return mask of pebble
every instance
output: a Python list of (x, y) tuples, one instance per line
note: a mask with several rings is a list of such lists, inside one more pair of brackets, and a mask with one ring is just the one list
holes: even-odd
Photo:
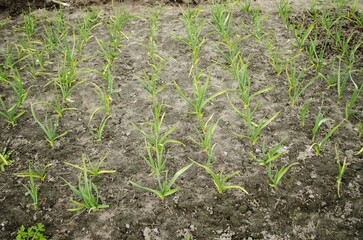
[(318, 175), (316, 175), (318, 174), (314, 171), (310, 173), (310, 177), (313, 179), (316, 179)]

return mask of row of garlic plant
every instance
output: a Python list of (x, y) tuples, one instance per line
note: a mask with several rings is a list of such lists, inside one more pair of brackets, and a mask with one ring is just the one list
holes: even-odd
[[(249, 140), (254, 145), (258, 143), (262, 130), (268, 126), (280, 113), (279, 111), (269, 118), (265, 119), (260, 119), (256, 122), (255, 115), (259, 105), (254, 99), (258, 96), (271, 90), (275, 87), (271, 86), (252, 93), (251, 84), (251, 78), (248, 72), (248, 64), (243, 59), (240, 44), (243, 40), (251, 35), (255, 36), (257, 41), (261, 41), (265, 34), (263, 31), (263, 24), (265, 17), (260, 17), (260, 13), (259, 9), (255, 10), (253, 16), (253, 21), (254, 27), (251, 31), (242, 21), (241, 26), (248, 30), (249, 35), (242, 37), (238, 37), (238, 29), (233, 32), (233, 13), (230, 6), (222, 4), (216, 4), (211, 7), (215, 32), (220, 36), (221, 42), (217, 48), (223, 58), (224, 62), (217, 63), (229, 72), (238, 85), (238, 89), (232, 92), (238, 93), (238, 104), (234, 103), (228, 96), (228, 100), (231, 106), (244, 122), (247, 129), (247, 134), (234, 133), (237, 137)], [(272, 162), (282, 155), (281, 148), (283, 140), (279, 144), (267, 151), (265, 148), (265, 141), (262, 145), (262, 153), (260, 157), (256, 157), (251, 151), (250, 156), (262, 166), (268, 165), (267, 170), (268, 178), (270, 186), (277, 187), (283, 175), (292, 167), (298, 164), (297, 162), (291, 164), (287, 164), (278, 169), (275, 165), (276, 171), (273, 171)], [(247, 6), (238, 4), (244, 8)]]
[(158, 96), (166, 86), (165, 84), (161, 84), (161, 74), (169, 61), (158, 54), (156, 35), (156, 32), (158, 28), (158, 20), (162, 10), (151, 12), (149, 18), (149, 26), (148, 43), (139, 45), (144, 47), (147, 52), (149, 58), (148, 65), (151, 67), (143, 73), (143, 77), (138, 78), (139, 81), (150, 96), (151, 106), (152, 121), (142, 123), (138, 125), (133, 123), (133, 127), (141, 133), (145, 139), (145, 147), (147, 154), (144, 159), (151, 172), (150, 175), (154, 177), (156, 181), (157, 188), (153, 187), (149, 187), (140, 184), (134, 181), (129, 181), (133, 186), (153, 193), (161, 199), (164, 200), (166, 196), (168, 196), (180, 190), (180, 187), (175, 187), (173, 186), (176, 180), (193, 165), (189, 164), (176, 171), (172, 177), (169, 176), (169, 165), (168, 161), (169, 153), (168, 147), (171, 144), (185, 145), (178, 140), (171, 139), (170, 136), (176, 128), (176, 124), (164, 130), (164, 123), (165, 115), (164, 108), (168, 106), (161, 101), (160, 101)]
[[(213, 99), (228, 90), (223, 90), (206, 97), (209, 86), (210, 74), (205, 74), (205, 70), (198, 69), (199, 53), (205, 41), (204, 37), (200, 42), (200, 36), (204, 23), (198, 16), (201, 11), (189, 8), (183, 12), (183, 21), (187, 30), (187, 38), (174, 37), (189, 45), (193, 58), (192, 65), (189, 73), (193, 80), (193, 94), (191, 98), (175, 83), (176, 90), (180, 95), (195, 111), (199, 124), (195, 129), (199, 139), (193, 139), (194, 142), (203, 147), (207, 161), (203, 164), (193, 161), (210, 173), (219, 192), (229, 188), (238, 188), (245, 191), (241, 186), (227, 186), (227, 180), (234, 176), (236, 172), (224, 177), (222, 172), (219, 176), (215, 173), (215, 165), (213, 134), (218, 124), (218, 120), (212, 123), (212, 115), (205, 121), (203, 108)], [(148, 155), (145, 159), (155, 174), (160, 190), (156, 190), (144, 187), (134, 182), (132, 184), (155, 193), (162, 198), (180, 189), (171, 187), (178, 177), (192, 165), (188, 165), (177, 172), (171, 180), (168, 179), (165, 163), (166, 152), (164, 146), (160, 147), (160, 140), (164, 143), (181, 143), (175, 140), (168, 139), (168, 135), (174, 130), (175, 125), (164, 133), (159, 132), (165, 115), (162, 111), (164, 104), (158, 102), (156, 95), (164, 89), (165, 85), (157, 86), (159, 75), (166, 65), (166, 61), (156, 53), (155, 32), (157, 28), (157, 20), (160, 13), (153, 13), (150, 19), (150, 30), (149, 43), (144, 46), (148, 52), (150, 58), (151, 74), (146, 73), (140, 81), (150, 94), (153, 105), (153, 123), (146, 123), (152, 131), (148, 132), (135, 125), (145, 136), (148, 142), (146, 148)], [(254, 103), (253, 98), (272, 89), (271, 87), (252, 93), (250, 89), (251, 83), (248, 74), (248, 63), (245, 63), (239, 50), (239, 43), (243, 40), (231, 32), (232, 26), (232, 16), (223, 5), (215, 5), (211, 10), (216, 31), (220, 34), (222, 41), (219, 46), (219, 51), (228, 64), (220, 63), (238, 82), (242, 111), (230, 101), (231, 106), (242, 118), (245, 122), (247, 127), (247, 134), (235, 134), (240, 137), (250, 139), (252, 144), (256, 144), (263, 129), (277, 117), (278, 112), (269, 119), (256, 122), (252, 121), (254, 114), (258, 108), (258, 102)], [(77, 65), (85, 59), (78, 60), (74, 53), (81, 54), (84, 45), (92, 38), (90, 31), (98, 25), (97, 21), (98, 15), (92, 12), (84, 18), (84, 23), (80, 29), (81, 40), (77, 42), (73, 33), (73, 42), (69, 43), (65, 38), (68, 34), (68, 29), (60, 12), (54, 23), (56, 31), (45, 30), (47, 35), (44, 39), (49, 43), (49, 49), (59, 52), (64, 58), (64, 63), (59, 71), (58, 76), (47, 84), (54, 84), (55, 92), (59, 94), (51, 106), (59, 115), (54, 122), (48, 120), (46, 112), (44, 122), (39, 121), (32, 105), (31, 109), (35, 119), (45, 132), (57, 133), (58, 121), (63, 111), (74, 109), (67, 106), (73, 100), (69, 97), (75, 87), (85, 82), (78, 80)], [(103, 111), (105, 115), (96, 131), (96, 139), (101, 139), (103, 129), (110, 115), (110, 103), (114, 92), (113, 85), (112, 70), (113, 62), (118, 56), (122, 40), (127, 37), (121, 31), (123, 25), (133, 17), (126, 14), (119, 14), (109, 21), (109, 30), (111, 41), (106, 42), (97, 39), (100, 49), (100, 53), (104, 58), (104, 70), (96, 71), (107, 83), (107, 87), (103, 87), (93, 84), (99, 93), (102, 106), (94, 110), (90, 118), (90, 122), (98, 111)], [(283, 143), (281, 142), (267, 151), (263, 142), (263, 155), (259, 158), (251, 154), (253, 158), (262, 165), (268, 164), (268, 174), (271, 185), (276, 187), (283, 174), (296, 163), (286, 165), (272, 175), (272, 161), (282, 155), (279, 149)], [(12, 78), (17, 79), (15, 66), (29, 57), (21, 55), (27, 50), (26, 45), (35, 44), (31, 38), (33, 33), (32, 21), (28, 19), (25, 28), (27, 43), (21, 42), (20, 46), (16, 45), (18, 53), (16, 62), (11, 60), (11, 53), (6, 56), (6, 67), (3, 68), (3, 72), (14, 71)], [(262, 41), (264, 36), (261, 20), (258, 9), (253, 16), (255, 29), (249, 33), (255, 36), (258, 41)], [(92, 194), (93, 184), (88, 178), (85, 164), (77, 169), (83, 170), (83, 177), (79, 181), (89, 188), (88, 194)], [(41, 67), (48, 63), (44, 59), (45, 53), (39, 55), (37, 51), (34, 56)], [(295, 88), (294, 78), (300, 78), (300, 73), (297, 77), (295, 72), (287, 74), (290, 83), (290, 88)], [(29, 63), (29, 72), (35, 77), (43, 73), (35, 71), (31, 68), (34, 64)], [(64, 134), (46, 136), (52, 142)], [(293, 89), (289, 89), (289, 95), (296, 96), (301, 95), (301, 90), (295, 95), (290, 93)], [(24, 92), (23, 87), (19, 86), (15, 92)], [(323, 122), (316, 121), (316, 131)], [(323, 143), (328, 139), (333, 132), (329, 132)], [(315, 143), (319, 148), (318, 155), (322, 143)], [(284, 66), (291, 65), (289, 60), (287, 64), (283, 63)], [(290, 70), (294, 71), (295, 67), (293, 64)], [(227, 48), (226, 54), (221, 47)], [(306, 114), (309, 104), (304, 109)], [(29, 52), (35, 52), (32, 48)], [(307, 89), (304, 85), (302, 89)], [(338, 128), (333, 128), (334, 132)]]
[[(67, 131), (60, 133), (60, 120), (66, 110), (77, 110), (72, 106), (73, 100), (72, 95), (75, 89), (82, 84), (86, 84), (86, 80), (81, 77), (90, 72), (96, 72), (106, 83), (106, 87), (92, 83), (98, 93), (102, 106), (95, 109), (91, 114), (88, 125), (91, 133), (95, 136), (96, 140), (101, 141), (103, 130), (107, 120), (110, 116), (112, 95), (120, 90), (114, 89), (112, 73), (113, 69), (113, 62), (120, 54), (123, 40), (127, 38), (123, 31), (123, 27), (134, 17), (125, 13), (122, 8), (118, 9), (114, 8), (115, 15), (107, 21), (107, 25), (111, 41), (96, 40), (100, 48), (98, 52), (105, 59), (104, 69), (100, 71), (87, 69), (79, 72), (79, 65), (89, 59), (82, 57), (84, 48), (93, 37), (92, 32), (96, 27), (102, 24), (100, 12), (94, 9), (85, 13), (82, 19), (77, 22), (75, 26), (65, 20), (62, 9), (53, 12), (53, 17), (42, 20), (38, 19), (32, 14), (22, 14), (24, 25), (17, 29), (16, 35), (17, 41), (13, 44), (7, 43), (3, 56), (5, 60), (0, 69), (0, 82), (13, 89), (15, 96), (7, 96), (8, 102), (4, 102), (3, 97), (0, 98), (1, 108), (0, 115), (14, 127), (16, 120), (27, 111), (23, 106), (29, 90), (23, 87), (27, 83), (23, 81), (21, 71), (25, 69), (25, 75), (29, 75), (35, 79), (42, 75), (50, 75), (46, 70), (48, 65), (54, 65), (50, 60), (54, 56), (59, 59), (58, 74), (43, 86), (53, 88), (51, 99), (31, 103), (30, 108), (33, 118), (44, 132), (46, 139), (53, 149), (56, 140), (66, 135)], [(92, 182), (92, 178), (102, 173), (110, 173), (115, 171), (101, 169), (101, 165), (106, 157), (102, 158), (96, 163), (92, 163), (87, 156), (82, 156), (82, 165), (67, 163), (69, 165), (81, 170), (77, 186), (73, 186), (70, 182), (63, 179), (74, 193), (81, 201), (70, 200), (78, 207), (69, 210), (74, 211), (87, 209), (92, 211), (108, 206), (100, 202), (98, 187)], [(30, 160), (28, 171), (17, 174), (18, 177), (29, 177), (29, 184), (24, 186), (31, 197), (33, 202), (34, 209), (38, 209), (38, 190), (46, 175), (46, 171), (51, 164), (40, 168)], [(11, 152), (5, 147), (0, 156), (1, 171), (5, 170), (4, 166), (11, 164)], [(91, 122), (95, 115), (101, 111), (105, 114), (96, 130), (91, 127)], [(37, 39), (37, 28), (43, 30), (41, 39)], [(39, 114), (39, 107), (45, 108), (43, 115)], [(67, 36), (71, 36), (71, 41), (68, 40)]]
[[(351, 117), (360, 113), (356, 109), (359, 96), (363, 87), (363, 83), (359, 86), (353, 78), (354, 74), (359, 79), (358, 73), (362, 71), (355, 67), (356, 60), (355, 55), (363, 42), (361, 36), (355, 44), (352, 40), (356, 32), (354, 28), (345, 38), (343, 29), (345, 22), (352, 23), (361, 28), (363, 26), (359, 20), (359, 12), (357, 8), (358, 1), (332, 1), (330, 6), (323, 6), (319, 9), (316, 1), (311, 1), (308, 13), (314, 21), (308, 24), (303, 21), (301, 25), (295, 24), (291, 24), (292, 9), (289, 0), (284, 0), (276, 3), (279, 14), (287, 29), (292, 32), (296, 41), (292, 46), (305, 53), (311, 65), (300, 71), (299, 75), (291, 74), (286, 70), (286, 74), (289, 81), (289, 94), (292, 89), (303, 92), (318, 79), (325, 81), (328, 89), (336, 88), (337, 98), (337, 102), (338, 106), (343, 99), (343, 93), (350, 84), (354, 88), (352, 95), (347, 97), (347, 99), (344, 110), (345, 116), (334, 126), (329, 129), (327, 133), (320, 141), (316, 141), (317, 132), (322, 125), (327, 122), (334, 123), (336, 120), (324, 116), (322, 112), (324, 99), (321, 100), (321, 104), (315, 117), (315, 121), (312, 130), (312, 143), (311, 148), (315, 148), (316, 155), (319, 155), (322, 147), (339, 127)], [(340, 187), (342, 177), (347, 166), (346, 159), (342, 162), (339, 157), (337, 146), (335, 146), (336, 158), (336, 163), (338, 167), (337, 186), (337, 193), (340, 198)], [(314, 68), (317, 76), (312, 78), (307, 84), (298, 86), (308, 69)], [(302, 105), (301, 110), (301, 126), (305, 128), (305, 119), (311, 103), (311, 98), (307, 103)], [(361, 139), (361, 127), (362, 123), (358, 121), (358, 139)], [(328, 50), (333, 51), (333, 56), (329, 58)], [(328, 49), (330, 40), (333, 42), (333, 47)], [(293, 107), (296, 101), (293, 97), (291, 102)], [(347, 5), (353, 3), (351, 10)], [(363, 151), (359, 151), (354, 155), (359, 155)], [(323, 35), (323, 40), (318, 38)]]
[(200, 57), (199, 54), (201, 48), (206, 41), (206, 38), (201, 38), (201, 32), (205, 22), (200, 16), (201, 10), (197, 9), (188, 8), (183, 11), (182, 20), (188, 36), (186, 38), (175, 36), (176, 39), (186, 44), (189, 48), (192, 54), (193, 59), (189, 74), (192, 78), (192, 96), (188, 97), (186, 91), (181, 89), (181, 87), (176, 83), (174, 83), (176, 89), (180, 96), (185, 100), (192, 110), (192, 114), (196, 115), (199, 125), (193, 127), (198, 138), (198, 139), (191, 138), (192, 141), (202, 148), (206, 156), (206, 163), (201, 163), (191, 159), (191, 161), (203, 169), (211, 176), (216, 187), (219, 193), (221, 193), (228, 189), (238, 189), (246, 193), (249, 193), (242, 186), (229, 184), (228, 181), (236, 175), (238, 174), (238, 171), (225, 175), (223, 170), (217, 173), (218, 168), (217, 164), (217, 160), (214, 153), (214, 149), (216, 145), (213, 140), (213, 136), (218, 124), (219, 119), (212, 123), (213, 114), (206, 119), (204, 115), (204, 109), (209, 102), (228, 91), (227, 89), (221, 90), (214, 93), (209, 93), (210, 86), (211, 73), (204, 74), (206, 70), (201, 70), (198, 65)]

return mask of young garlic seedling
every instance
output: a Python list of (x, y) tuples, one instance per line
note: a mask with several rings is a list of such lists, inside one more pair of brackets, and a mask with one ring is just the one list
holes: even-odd
[(233, 20), (232, 15), (233, 17), (233, 12), (230, 12), (228, 8), (225, 4), (220, 4), (214, 3), (210, 5), (210, 7), (212, 16), (212, 20), (214, 31), (219, 35), (223, 42), (228, 43), (233, 33), (232, 32)]
[(4, 147), (2, 152), (0, 152), (0, 169), (3, 173), (5, 170), (5, 166), (9, 166), (13, 162), (10, 158), (12, 153), (13, 153), (13, 150), (10, 151), (6, 148), (8, 147)]
[(284, 141), (283, 139), (281, 142), (276, 145), (277, 146), (270, 148), (266, 153), (265, 142), (263, 142), (262, 146), (262, 150), (261, 157), (258, 158), (258, 157), (253, 154), (253, 152), (250, 152), (250, 156), (252, 157), (254, 161), (255, 161), (260, 164), (258, 165), (264, 166), (267, 164), (268, 164), (274, 160), (277, 159), (285, 153), (285, 152), (280, 150)]
[(27, 191), (27, 192), (31, 197), (33, 202), (33, 206), (34, 210), (37, 210), (38, 208), (38, 188), (34, 181), (33, 175), (30, 175), (29, 178), (30, 182), (29, 183), (29, 187), (23, 184), (22, 184)]
[(301, 108), (300, 115), (301, 127), (304, 128), (305, 126), (305, 121), (308, 110), (309, 110), (312, 99), (309, 99), (308, 103), (304, 105), (303, 104)]
[(41, 168), (36, 167), (32, 161), (29, 161), (29, 167), (27, 172), (16, 173), (15, 175), (19, 177), (31, 177), (40, 179), (43, 183), (46, 177), (46, 172), (49, 167), (53, 165), (54, 164), (48, 164)]
[(34, 105), (39, 103), (41, 102), (36, 102), (38, 103), (32, 103), (31, 106), (31, 112), (34, 119), (45, 133), (46, 140), (49, 142), (51, 147), (53, 148), (55, 144), (55, 140), (59, 139), (67, 134), (67, 131), (64, 132), (58, 135), (57, 135), (59, 124), (59, 115), (56, 116), (55, 121), (54, 121), (50, 118), (48, 118), (48, 113), (46, 110), (44, 117), (44, 121), (42, 122), (39, 120), (36, 114), (34, 109)]
[(238, 171), (236, 172), (234, 172), (226, 176), (223, 176), (223, 174), (224, 170), (223, 170), (218, 174), (215, 173), (209, 166), (201, 164), (192, 160), (191, 159), (192, 162), (201, 167), (208, 173), (210, 174), (216, 187), (218, 192), (221, 193), (228, 189), (238, 189), (242, 191), (247, 194), (248, 194), (247, 190), (241, 186), (235, 185), (231, 185), (227, 184), (229, 180), (239, 173)]
[(87, 155), (83, 154), (82, 157), (82, 166), (81, 166), (67, 162), (65, 162), (65, 164), (73, 167), (82, 171), (82, 172), (85, 171), (92, 177), (96, 177), (100, 175), (101, 174), (111, 173), (115, 173), (116, 171), (117, 170), (113, 170), (101, 169), (101, 166), (105, 159), (107, 159), (108, 155), (107, 153), (104, 157), (103, 157), (95, 164), (93, 164), (89, 157)]
[(314, 142), (311, 146), (311, 148), (315, 146), (316, 156), (319, 156), (322, 146), (325, 144), (332, 135), (341, 125), (345, 120), (345, 119), (343, 120), (329, 131), (320, 142)]
[(99, 191), (97, 187), (88, 176), (86, 167), (84, 162), (83, 172), (80, 175), (78, 179), (78, 186), (73, 185), (62, 177), (61, 178), (68, 186), (71, 190), (81, 201), (77, 201), (72, 199), (70, 201), (77, 206), (74, 208), (67, 209), (68, 211), (73, 212), (87, 210), (90, 212), (93, 211), (97, 211), (101, 209), (109, 208), (109, 205), (100, 203)]
[(339, 157), (339, 153), (337, 147), (337, 145), (335, 145), (336, 158), (336, 162), (338, 167), (338, 172), (337, 179), (336, 184), (337, 182), (337, 194), (339, 198), (341, 197), (340, 192), (341, 186), (343, 175), (347, 167), (346, 159), (345, 157), (342, 164), (341, 161)]
[(162, 200), (163, 200), (168, 196), (173, 194), (179, 191), (181, 187), (172, 188), (172, 187), (177, 179), (194, 164), (192, 163), (182, 168), (174, 174), (174, 175), (169, 181), (168, 176), (168, 171), (165, 172), (165, 176), (163, 177), (159, 174), (155, 174), (159, 188), (160, 189), (154, 189), (147, 187), (145, 187), (137, 183), (130, 180), (129, 181), (133, 186), (150, 192), (155, 194), (156, 195)]
[(267, 170), (268, 174), (268, 178), (269, 182), (268, 183), (271, 187), (276, 188), (277, 188), (283, 176), (294, 166), (298, 165), (299, 163), (300, 162), (296, 162), (291, 164), (290, 165), (286, 164), (279, 169), (276, 169), (276, 172), (274, 176), (272, 173), (272, 161), (270, 161)]

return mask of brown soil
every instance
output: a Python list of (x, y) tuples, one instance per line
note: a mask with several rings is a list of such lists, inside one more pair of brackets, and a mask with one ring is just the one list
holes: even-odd
[[(324, 80), (317, 81), (299, 99), (296, 107), (291, 107), (287, 93), (288, 83), (285, 74), (277, 75), (269, 63), (264, 46), (251, 36), (240, 43), (244, 57), (249, 59), (249, 71), (252, 81), (252, 92), (271, 86), (276, 88), (253, 99), (259, 102), (258, 116), (262, 118), (281, 111), (277, 119), (262, 131), (260, 141), (253, 147), (250, 142), (236, 138), (233, 133), (246, 133), (245, 123), (230, 106), (226, 96), (220, 96), (206, 106), (206, 116), (214, 115), (214, 119), (221, 118), (214, 137), (218, 170), (223, 168), (228, 172), (239, 171), (238, 175), (231, 179), (231, 183), (242, 185), (249, 191), (248, 195), (236, 190), (228, 190), (222, 194), (217, 193), (209, 174), (194, 165), (176, 183), (182, 190), (162, 201), (154, 195), (131, 186), (129, 180), (148, 186), (157, 186), (143, 158), (146, 154), (143, 136), (132, 127), (132, 123), (142, 123), (151, 119), (151, 105), (149, 96), (137, 79), (149, 68), (147, 52), (138, 43), (147, 43), (149, 10), (158, 8), (138, 2), (125, 2), (125, 11), (139, 16), (126, 25), (125, 29), (128, 39), (123, 42), (122, 53), (114, 63), (115, 89), (122, 89), (112, 97), (112, 117), (107, 124), (102, 142), (95, 142), (87, 126), (90, 115), (100, 103), (91, 81), (100, 85), (105, 83), (95, 72), (82, 75), (87, 81), (72, 94), (74, 102), (69, 105), (78, 109), (65, 112), (60, 121), (61, 129), (69, 131), (67, 135), (59, 140), (52, 150), (30, 112), (30, 102), (50, 100), (52, 91), (51, 85), (44, 86), (56, 76), (60, 55), (53, 51), (49, 58), (52, 63), (45, 66), (45, 71), (51, 75), (40, 75), (34, 80), (21, 62), (18, 66), (26, 86), (30, 91), (24, 107), (27, 111), (12, 128), (0, 118), (0, 151), (5, 147), (14, 151), (12, 155), (13, 163), (0, 173), (0, 239), (14, 239), (21, 225), (31, 226), (39, 222), (44, 223), (47, 236), (52, 239), (153, 239), (182, 239), (189, 234), (196, 239), (360, 239), (363, 234), (363, 166), (362, 155), (354, 155), (363, 145), (362, 139), (358, 139), (357, 123), (363, 120), (362, 112), (352, 116), (329, 140), (317, 158), (311, 148), (311, 132), (316, 114), (324, 96), (323, 114), (339, 122), (344, 116), (344, 106), (354, 90), (353, 84), (348, 84), (341, 103), (337, 104), (336, 88), (327, 89)], [(172, 174), (189, 163), (189, 159), (205, 163), (205, 154), (190, 140), (189, 136), (196, 137), (193, 126), (197, 124), (196, 117), (187, 113), (189, 107), (177, 93), (174, 86), (175, 80), (182, 89), (191, 90), (191, 80), (188, 74), (192, 57), (186, 46), (174, 39), (172, 35), (185, 36), (185, 30), (181, 21), (181, 9), (177, 6), (166, 5), (160, 17), (157, 38), (158, 53), (165, 58), (172, 58), (161, 76), (162, 82), (169, 84), (160, 95), (167, 105), (165, 119), (165, 126), (178, 126), (171, 138), (181, 140), (186, 146), (173, 145), (169, 147), (168, 168)], [(98, 212), (69, 213), (66, 209), (74, 206), (69, 200), (74, 196), (61, 177), (75, 184), (79, 171), (63, 163), (81, 164), (81, 154), (86, 154), (92, 159), (98, 159), (108, 153), (108, 157), (104, 164), (105, 169), (115, 169), (117, 173), (102, 175), (94, 179), (99, 189), (102, 202), (111, 206)], [(215, 48), (219, 40), (212, 27), (208, 22), (202, 31), (207, 40), (201, 51), (200, 68), (208, 68), (211, 74), (212, 92), (228, 88), (237, 89), (237, 84), (228, 72), (214, 62), (223, 60)], [(286, 153), (275, 163), (279, 166), (295, 162), (300, 162), (285, 175), (277, 191), (268, 185), (266, 168), (261, 167), (251, 159), (249, 152), (259, 152), (263, 141), (270, 147), (278, 143), (285, 138), (283, 148)], [(278, 15), (273, 1), (261, 1), (253, 3), (262, 7), (262, 14), (269, 16), (265, 21), (265, 31), (276, 31), (275, 45), (289, 57), (289, 53), (298, 53), (290, 44), (294, 41), (292, 33), (286, 29)], [(88, 59), (80, 65), (80, 69), (103, 69), (103, 59), (95, 49), (99, 48), (95, 38), (106, 40), (108, 36), (106, 22), (113, 13), (110, 5), (97, 1), (96, 7), (102, 10), (102, 24), (93, 30), (93, 37), (85, 47), (83, 57)], [(46, 181), (39, 186), (39, 210), (33, 210), (30, 198), (21, 184), (28, 180), (14, 176), (18, 172), (27, 171), (27, 160), (32, 160), (38, 166), (53, 164), (48, 170)], [(7, 42), (15, 42), (14, 33), (22, 23), (21, 15), (13, 18), (0, 31), (0, 52), (4, 51)], [(341, 192), (341, 198), (337, 198), (336, 187), (337, 168), (334, 148), (337, 144), (341, 158), (347, 158), (348, 168), (344, 175)], [(64, 9), (66, 19), (74, 25), (84, 12), (75, 5)], [(239, 26), (242, 21), (252, 29), (251, 16), (237, 9), (234, 13), (235, 26)], [(299, 110), (309, 99), (313, 100), (303, 129), (300, 125)], [(36, 10), (32, 12), (41, 19), (51, 17), (53, 12)], [(9, 12), (18, 13), (20, 4), (11, 7), (0, 15), (0, 20), (8, 16)], [(363, 72), (356, 71), (351, 75), (358, 85), (363, 84)], [(302, 53), (296, 60), (299, 68), (309, 63), (306, 55)], [(299, 2), (294, 5), (297, 14), (305, 14), (306, 4)], [(362, 70), (363, 51), (358, 51), (356, 70)], [(209, 6), (201, 4), (204, 19), (210, 19)], [(10, 89), (0, 85), (2, 96), (10, 95)], [(43, 28), (39, 23), (35, 39), (40, 40)], [(325, 124), (319, 134), (319, 140), (330, 129)], [(357, 106), (362, 111), (363, 100), (360, 94)], [(238, 34), (243, 37), (248, 34), (242, 27)], [(9, 7), (6, 1), (1, 1), (0, 8)], [(234, 92), (228, 95), (235, 102)], [(312, 71), (306, 79), (316, 73)], [(0, 64), (5, 61), (1, 55)]]

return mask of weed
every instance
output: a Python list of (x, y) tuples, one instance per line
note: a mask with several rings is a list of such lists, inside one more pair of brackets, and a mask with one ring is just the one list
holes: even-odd
[(48, 239), (44, 236), (45, 230), (44, 225), (41, 223), (37, 223), (37, 224), (28, 228), (26, 228), (22, 225), (18, 231), (16, 236), (16, 240), (44, 240)]
[(223, 193), (225, 190), (230, 189), (238, 189), (248, 194), (247, 190), (244, 188), (240, 186), (236, 185), (229, 185), (227, 184), (229, 180), (238, 174), (240, 172), (234, 172), (226, 176), (223, 176), (223, 170), (218, 174), (215, 173), (209, 166), (205, 165), (203, 165), (192, 160), (192, 162), (205, 169), (207, 171), (206, 172), (210, 174), (219, 193)]
[(188, 234), (184, 236), (184, 240), (193, 240), (193, 236), (190, 234)]
[[(82, 155), (82, 166), (81, 166), (67, 162), (64, 163), (66, 164), (82, 171), (82, 172), (86, 171), (91, 177), (96, 177), (100, 175), (101, 174), (111, 173), (115, 173), (116, 171), (117, 170), (113, 170), (101, 169), (101, 166), (105, 159), (107, 159), (108, 155), (107, 153), (104, 157), (100, 158), (100, 160), (95, 164), (92, 163), (90, 159), (87, 155)], [(87, 165), (88, 163), (89, 167)]]
[(64, 132), (58, 135), (57, 135), (59, 124), (59, 115), (57, 115), (54, 122), (53, 121), (51, 118), (48, 118), (48, 112), (46, 111), (44, 116), (44, 120), (45, 121), (41, 122), (36, 115), (34, 108), (34, 105), (38, 103), (34, 103), (32, 104), (31, 105), (31, 112), (35, 120), (44, 132), (46, 136), (46, 140), (49, 142), (51, 147), (53, 148), (56, 140), (66, 135), (67, 133), (67, 131)]

